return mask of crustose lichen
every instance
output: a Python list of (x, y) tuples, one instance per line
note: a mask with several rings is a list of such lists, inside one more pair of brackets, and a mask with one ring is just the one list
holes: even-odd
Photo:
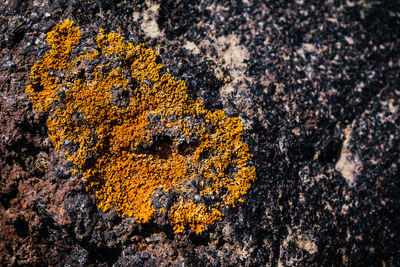
[[(176, 79), (169, 73), (159, 74), (163, 65), (156, 63), (157, 53), (141, 44), (136, 46), (126, 41), (120, 34), (101, 31), (95, 40), (81, 40), (82, 33), (72, 20), (66, 20), (55, 27), (47, 36), (47, 42), (52, 48), (31, 68), (31, 83), (27, 88), (35, 108), (49, 112), (48, 127), (50, 137), (56, 149), (64, 152), (77, 169), (82, 172), (88, 188), (94, 192), (98, 207), (104, 211), (114, 207), (120, 216), (133, 216), (138, 223), (146, 223), (156, 216), (167, 215), (175, 231), (179, 233), (187, 227), (199, 234), (206, 226), (222, 219), (224, 209), (242, 200), (256, 176), (254, 167), (249, 165), (252, 156), (248, 151), (248, 146), (242, 142), (243, 129), (240, 119), (227, 117), (222, 110), (211, 111), (204, 109), (202, 101), (190, 99), (185, 82)], [(155, 192), (169, 196), (169, 204), (154, 205)]]

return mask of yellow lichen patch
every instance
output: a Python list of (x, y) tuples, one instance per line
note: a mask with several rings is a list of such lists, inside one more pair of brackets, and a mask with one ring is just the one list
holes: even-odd
[(190, 199), (185, 203), (182, 198), (179, 198), (178, 203), (173, 206), (172, 207), (170, 212), (171, 222), (173, 224), (173, 228), (175, 232), (180, 233), (185, 229), (185, 226), (189, 226), (191, 230), (195, 231), (196, 234), (201, 233), (206, 225), (211, 224), (222, 219), (222, 213), (218, 209), (214, 208), (207, 208), (205, 204), (196, 204)]
[[(49, 108), (49, 104), (55, 100), (55, 93), (60, 90), (58, 89), (60, 82), (58, 78), (51, 76), (49, 72), (50, 70), (55, 71), (69, 68), (69, 61), (72, 50), (79, 42), (81, 34), (78, 27), (73, 27), (74, 22), (70, 20), (66, 20), (65, 22), (57, 25), (47, 36), (47, 43), (53, 48), (31, 68), (31, 85), (28, 86), (26, 91), (31, 94), (31, 98), (36, 107), (40, 110), (46, 110)], [(47, 90), (37, 90), (40, 88), (44, 88)]]
[[(88, 189), (94, 191), (99, 209), (106, 211), (114, 207), (120, 216), (133, 216), (138, 223), (147, 223), (157, 214), (167, 213), (174, 230), (179, 233), (187, 227), (199, 234), (206, 226), (222, 219), (224, 209), (241, 201), (256, 177), (254, 167), (249, 165), (252, 156), (246, 144), (242, 142), (243, 128), (240, 119), (227, 117), (222, 110), (209, 111), (204, 108), (202, 101), (190, 99), (185, 82), (177, 80), (169, 73), (160, 74), (163, 65), (156, 63), (157, 53), (141, 44), (136, 46), (126, 41), (117, 33), (105, 33), (102, 29), (95, 40), (81, 40), (81, 31), (72, 21), (66, 20), (48, 33), (47, 41), (52, 49), (31, 68), (31, 83), (27, 88), (35, 108), (49, 112), (48, 127), (50, 137), (56, 149), (62, 151), (83, 175)], [(156, 191), (179, 196), (171, 206), (161, 202), (154, 204)]]

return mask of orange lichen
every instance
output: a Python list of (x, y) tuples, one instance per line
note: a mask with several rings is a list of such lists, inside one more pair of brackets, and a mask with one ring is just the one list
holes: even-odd
[(202, 203), (196, 204), (190, 199), (186, 202), (180, 197), (177, 204), (172, 207), (170, 213), (171, 221), (174, 231), (178, 233), (183, 232), (185, 226), (189, 226), (196, 234), (201, 233), (206, 225), (211, 224), (222, 219), (222, 214), (220, 210), (213, 208), (209, 211), (207, 207)]
[[(208, 225), (222, 219), (222, 209), (241, 201), (255, 178), (255, 168), (249, 165), (251, 158), (246, 144), (242, 142), (243, 128), (240, 118), (228, 118), (222, 110), (211, 112), (204, 109), (202, 101), (190, 99), (185, 82), (177, 80), (169, 73), (159, 74), (163, 65), (156, 63), (157, 53), (141, 44), (136, 46), (126, 41), (117, 33), (106, 33), (102, 29), (93, 44), (79, 51), (81, 32), (73, 21), (67, 20), (48, 33), (47, 40), (52, 49), (31, 68), (31, 83), (27, 88), (35, 108), (51, 113), (47, 123), (50, 137), (56, 149), (64, 151), (69, 160), (81, 171), (89, 189), (94, 191), (99, 209), (106, 211), (114, 207), (120, 216), (134, 216), (138, 223), (150, 222), (154, 214), (167, 212), (175, 231), (180, 233), (187, 227), (199, 234)], [(155, 208), (152, 198), (157, 190), (167, 194), (173, 191), (180, 196), (170, 208), (166, 207)], [(126, 108), (114, 104), (111, 91), (117, 88), (123, 92), (131, 90), (132, 95)], [(91, 63), (94, 67), (89, 71)]]

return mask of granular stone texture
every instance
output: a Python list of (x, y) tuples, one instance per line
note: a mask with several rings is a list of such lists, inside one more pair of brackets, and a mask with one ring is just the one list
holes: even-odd
[[(62, 0), (16, 1), (0, 0), (0, 263), (5, 266), (29, 265), (170, 266), (343, 266), (400, 266), (400, 109), (400, 3), (396, 1), (196, 1), (165, 0), (161, 1), (66, 1)], [(155, 63), (164, 65), (159, 75), (166, 73), (186, 83), (186, 93), (191, 100), (201, 102), (204, 112), (238, 119), (242, 127), (241, 142), (247, 146), (252, 159), (247, 162), (254, 169), (257, 177), (242, 197), (243, 201), (223, 209), (223, 216), (201, 229), (184, 224), (182, 231), (175, 231), (167, 214), (154, 214), (150, 220), (139, 224), (134, 215), (121, 217), (118, 208), (112, 205), (104, 211), (98, 208), (98, 199), (92, 189), (87, 191), (88, 183), (81, 168), (64, 151), (77, 152), (76, 143), (65, 141), (59, 149), (51, 134), (54, 129), (47, 126), (47, 121), (58, 119), (52, 112), (55, 105), (39, 112), (25, 90), (31, 81), (31, 68), (51, 50), (46, 34), (68, 19), (74, 21), (82, 31), (81, 40), (94, 40), (102, 27), (104, 34), (118, 33), (134, 46), (142, 44), (159, 54)], [(193, 136), (176, 140), (155, 114), (150, 114), (149, 143), (141, 148), (149, 154), (165, 157), (180, 144), (196, 143)], [(183, 211), (194, 203), (215, 204), (219, 199), (203, 199), (189, 193), (181, 196), (188, 198), (179, 202), (180, 192), (154, 190), (151, 199), (154, 209), (170, 208), (180, 202)], [(122, 111), (129, 109), (136, 87), (110, 86), (108, 94), (111, 105)], [(90, 79), (90, 64), (82, 64), (83, 71), (75, 73), (54, 71), (53, 76), (74, 81)], [(120, 65), (115, 59), (99, 59), (93, 67), (109, 62), (109, 71)], [(78, 112), (70, 116), (77, 123), (86, 118)], [(186, 119), (185, 123), (191, 127), (199, 123), (197, 119)], [(152, 89), (154, 83), (149, 79), (142, 84)], [(94, 134), (88, 134), (89, 141), (99, 140)], [(227, 173), (235, 173), (234, 164), (227, 169)], [(161, 139), (155, 135), (156, 130), (162, 130)], [(85, 46), (96, 46), (95, 40)]]

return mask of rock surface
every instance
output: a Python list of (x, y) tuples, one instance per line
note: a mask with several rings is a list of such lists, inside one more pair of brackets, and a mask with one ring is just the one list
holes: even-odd
[[(286, 1), (235, 1), (160, 1), (2, 1), (0, 5), (0, 260), (1, 265), (81, 265), (150, 266), (169, 265), (176, 266), (207, 265), (211, 266), (376, 265), (392, 266), (400, 264), (400, 120), (400, 5), (394, 1)], [(230, 116), (240, 116), (245, 128), (245, 142), (249, 144), (258, 178), (240, 205), (230, 209), (223, 219), (199, 235), (191, 232), (176, 235), (171, 229), (160, 229), (154, 224), (136, 224), (132, 218), (120, 219), (113, 210), (103, 214), (96, 206), (94, 196), (86, 190), (80, 174), (72, 174), (70, 164), (62, 154), (55, 151), (48, 137), (46, 125), (47, 114), (32, 110), (32, 103), (24, 92), (29, 80), (30, 68), (50, 48), (46, 43), (46, 33), (66, 18), (75, 20), (80, 27), (96, 35), (99, 28), (119, 33), (135, 44), (143, 42), (158, 52), (166, 71), (187, 82), (192, 97), (202, 99), (209, 110), (222, 109)]]

